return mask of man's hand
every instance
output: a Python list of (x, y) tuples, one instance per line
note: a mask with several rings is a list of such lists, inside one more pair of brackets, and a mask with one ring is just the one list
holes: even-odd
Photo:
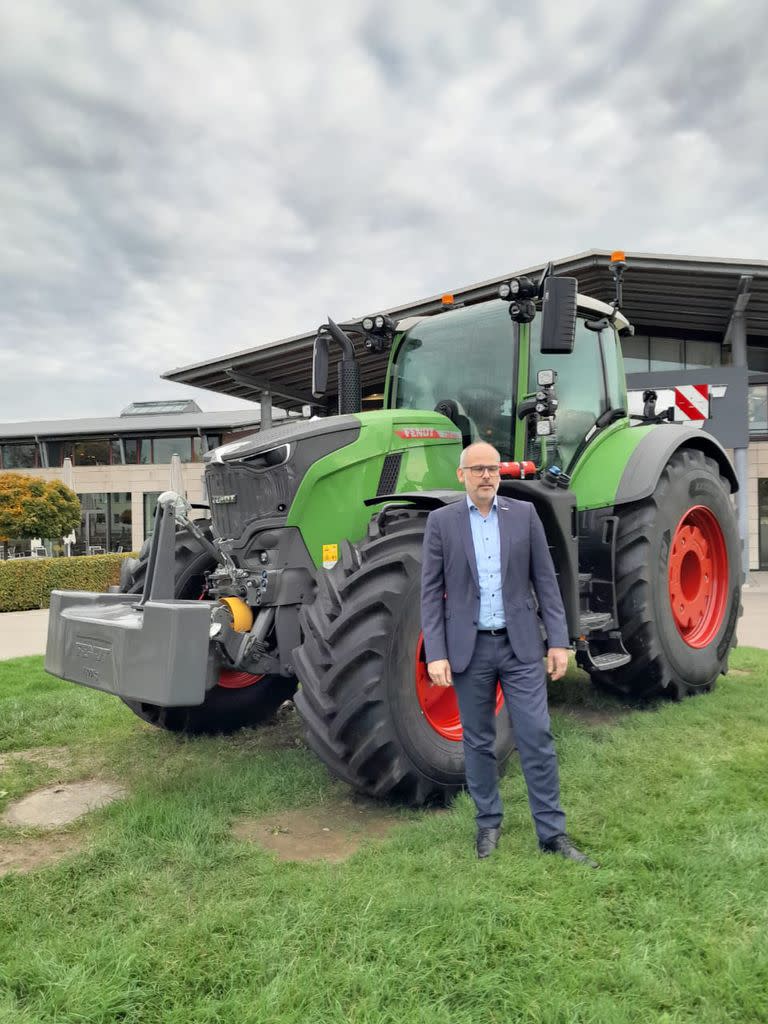
[(547, 671), (550, 675), (553, 681), (557, 680), (563, 676), (567, 669), (569, 650), (562, 648), (550, 648), (547, 652)]
[(431, 662), (427, 664), (428, 672), (430, 677), (431, 685), (442, 687), (447, 687), (452, 685), (452, 674), (450, 665), (448, 660), (443, 659)]

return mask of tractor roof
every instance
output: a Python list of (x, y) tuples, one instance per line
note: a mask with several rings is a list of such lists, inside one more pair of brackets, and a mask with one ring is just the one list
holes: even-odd
[[(627, 252), (623, 309), (638, 333), (665, 336), (685, 336), (723, 342), (733, 313), (745, 306), (749, 344), (768, 346), (768, 261), (704, 258)], [(169, 371), (163, 375), (167, 379), (258, 402), (260, 391), (269, 389), (275, 405), (295, 411), (307, 404), (317, 404), (310, 395), (312, 350), (316, 330)], [(610, 251), (592, 250), (554, 262), (555, 274), (578, 277), (580, 290), (591, 297), (589, 307), (607, 313), (615, 290), (609, 269)], [(364, 395), (380, 388), (385, 374), (388, 353), (368, 354), (360, 341), (354, 342), (359, 357)], [(514, 276), (541, 274), (542, 264), (509, 273), (481, 283), (454, 290), (455, 302), (469, 302), (496, 296), (498, 285)], [(441, 295), (380, 311), (403, 323), (407, 317), (429, 315), (441, 309)], [(336, 386), (335, 351), (331, 359), (329, 387)], [(325, 401), (330, 409), (335, 408), (335, 395), (331, 389)]]

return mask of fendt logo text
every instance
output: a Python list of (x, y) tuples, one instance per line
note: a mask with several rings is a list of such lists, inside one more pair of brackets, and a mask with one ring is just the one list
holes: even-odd
[(83, 659), (98, 662), (102, 662), (110, 652), (110, 648), (86, 641), (76, 641), (74, 645), (76, 656)]

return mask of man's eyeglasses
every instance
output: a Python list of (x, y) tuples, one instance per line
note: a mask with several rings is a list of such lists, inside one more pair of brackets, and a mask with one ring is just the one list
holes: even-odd
[(491, 476), (499, 475), (500, 471), (500, 465), (499, 463), (491, 465), (475, 465), (462, 467), (465, 472), (470, 472), (473, 476), (480, 477), (486, 472)]

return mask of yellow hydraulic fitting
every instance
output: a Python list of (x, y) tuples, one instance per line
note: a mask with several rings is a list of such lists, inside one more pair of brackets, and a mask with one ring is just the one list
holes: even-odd
[(227, 607), (232, 617), (232, 629), (237, 632), (249, 632), (254, 622), (254, 615), (252, 609), (241, 599), (237, 597), (221, 597), (219, 602)]

